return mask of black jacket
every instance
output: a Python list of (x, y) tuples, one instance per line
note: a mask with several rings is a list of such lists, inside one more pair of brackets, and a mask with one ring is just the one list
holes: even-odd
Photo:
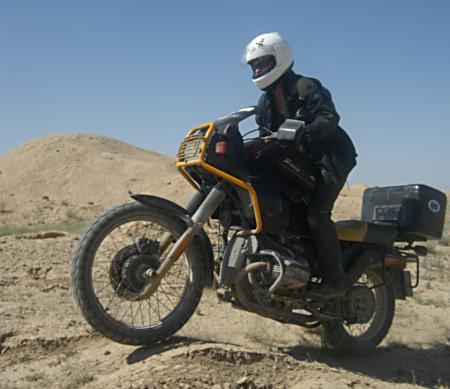
[(277, 82), (281, 84), (285, 99), (284, 114), (280, 114), (275, 108), (273, 87), (265, 91), (258, 101), (259, 113), (256, 118), (257, 124), (276, 132), (285, 119), (296, 119), (305, 121), (305, 130), (308, 134), (309, 143), (305, 145), (315, 160), (319, 161), (331, 171), (339, 176), (346, 175), (351, 168), (356, 164), (356, 153), (355, 148), (349, 136), (338, 124), (340, 118), (333, 103), (331, 93), (316, 79), (298, 75), (290, 70)]

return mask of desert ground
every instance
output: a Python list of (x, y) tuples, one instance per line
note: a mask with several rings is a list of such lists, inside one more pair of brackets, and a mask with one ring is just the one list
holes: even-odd
[[(441, 240), (427, 243), (431, 254), (422, 260), (421, 281), (412, 298), (397, 302), (395, 319), (388, 336), (374, 352), (364, 357), (335, 357), (321, 348), (321, 329), (309, 330), (282, 324), (241, 311), (219, 302), (213, 290), (205, 290), (200, 305), (191, 319), (173, 338), (156, 346), (134, 347), (113, 343), (92, 330), (83, 318), (73, 299), (70, 284), (70, 268), (74, 250), (86, 225), (95, 215), (116, 204), (129, 201), (129, 194), (138, 192), (156, 194), (183, 204), (190, 195), (189, 185), (175, 172), (174, 159), (108, 138), (84, 134), (62, 135), (57, 134), (31, 140), (0, 157), (0, 388), (303, 388), (450, 388), (450, 218), (447, 210), (447, 228)], [(359, 218), (362, 193), (366, 186), (358, 185), (343, 189), (334, 212), (334, 219)]]

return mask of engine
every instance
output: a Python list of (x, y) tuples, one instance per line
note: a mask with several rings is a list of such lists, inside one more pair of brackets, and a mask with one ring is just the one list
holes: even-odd
[(310, 276), (310, 266), (306, 259), (301, 257), (293, 258), (286, 257), (275, 251), (271, 250), (262, 250), (252, 255), (252, 261), (260, 261), (267, 262), (269, 271), (263, 275), (265, 283), (271, 284), (270, 289), (272, 293), (278, 290), (297, 289), (303, 287), (309, 282)]
[[(219, 284), (225, 287), (231, 287), (238, 273), (250, 263), (259, 262), (267, 263), (267, 268), (263, 271), (257, 273), (249, 274), (249, 281), (256, 287), (263, 287), (273, 293), (277, 290), (288, 290), (301, 288), (308, 283), (311, 275), (311, 271), (310, 266), (307, 260), (300, 250), (296, 250), (299, 254), (294, 256), (294, 250), (288, 250), (286, 246), (284, 252), (280, 246), (280, 250), (266, 249), (258, 249), (259, 244), (255, 236), (245, 237), (234, 236), (227, 246), (220, 268)], [(303, 252), (307, 255), (307, 250)]]

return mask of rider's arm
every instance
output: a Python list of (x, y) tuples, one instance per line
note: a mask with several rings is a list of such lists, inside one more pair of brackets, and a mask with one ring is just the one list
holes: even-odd
[(340, 118), (334, 107), (329, 91), (322, 87), (319, 81), (305, 77), (301, 77), (297, 83), (297, 87), (299, 98), (302, 102), (298, 111), (299, 117), (306, 122), (305, 131), (309, 137), (312, 143), (320, 142), (334, 131), (337, 127)]

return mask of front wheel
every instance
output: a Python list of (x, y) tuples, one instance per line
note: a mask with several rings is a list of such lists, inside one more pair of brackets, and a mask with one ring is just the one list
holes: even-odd
[[(72, 269), (72, 286), (75, 299), (83, 315), (90, 325), (105, 336), (117, 342), (132, 345), (145, 345), (164, 340), (179, 330), (189, 319), (199, 303), (203, 291), (201, 257), (191, 245), (171, 267), (156, 290), (150, 297), (143, 299), (138, 295), (146, 283), (146, 272), (157, 269), (160, 263), (161, 251), (169, 252), (171, 244), (186, 230), (184, 223), (157, 208), (151, 208), (138, 203), (131, 203), (118, 206), (106, 212), (95, 220), (81, 239), (74, 255)], [(169, 247), (162, 247), (162, 242), (170, 235), (174, 238), (169, 240)]]
[(368, 268), (355, 284), (347, 299), (342, 304), (340, 308), (343, 316), (348, 318), (345, 322), (335, 321), (324, 321), (323, 324), (324, 335), (323, 339), (325, 347), (331, 348), (335, 352), (339, 354), (346, 354), (361, 355), (366, 354), (374, 349), (384, 338), (387, 334), (389, 330), (393, 320), (395, 309), (395, 299), (392, 286), (388, 281), (388, 274), (385, 274), (386, 281), (384, 283), (382, 275), (379, 272)]

